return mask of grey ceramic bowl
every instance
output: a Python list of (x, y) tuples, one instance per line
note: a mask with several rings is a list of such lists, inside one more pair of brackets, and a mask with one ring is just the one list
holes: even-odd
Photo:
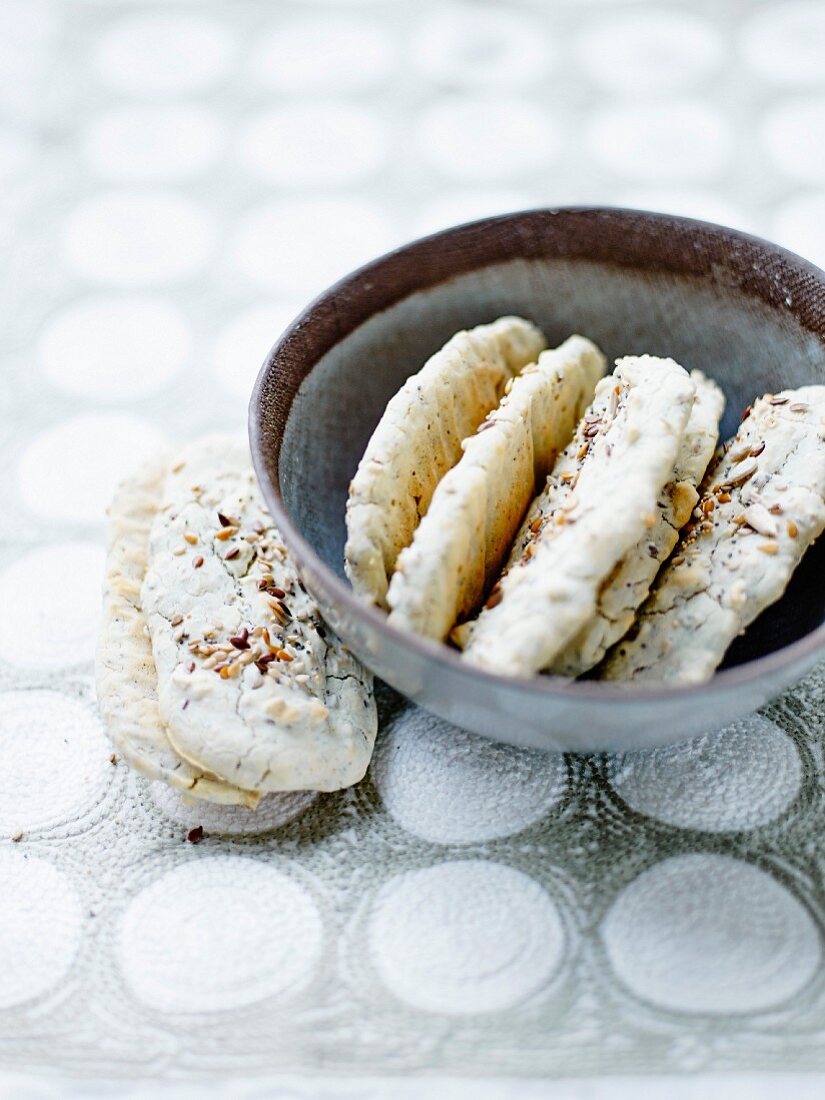
[(518, 213), (454, 228), (408, 245), (360, 269), (315, 300), (281, 337), (261, 370), (250, 405), (251, 446), (258, 477), (277, 523), (325, 617), (367, 667), (411, 699), (457, 725), (495, 739), (552, 750), (593, 751), (651, 747), (720, 727), (763, 704), (810, 669), (822, 654), (825, 637), (825, 538), (810, 551), (781, 601), (762, 616), (732, 648), (721, 671), (705, 686), (680, 688), (559, 681), (547, 676), (518, 681), (475, 670), (447, 647), (408, 636), (389, 626), (383, 613), (357, 602), (343, 574), (344, 517), (348, 483), (390, 395), (454, 332), (512, 312), (535, 320), (553, 346), (575, 331), (594, 339), (611, 358), (636, 352), (674, 357), (688, 369), (700, 367), (722, 384), (728, 400), (722, 434), (732, 434), (747, 403), (764, 391), (825, 381), (825, 273), (775, 245), (721, 227), (670, 216), (615, 209), (569, 208)]

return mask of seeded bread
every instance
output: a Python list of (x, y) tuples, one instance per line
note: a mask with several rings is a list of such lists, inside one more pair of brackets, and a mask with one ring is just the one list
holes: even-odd
[(642, 609), (635, 630), (609, 653), (600, 671), (602, 679), (696, 683), (710, 678), (733, 640), (767, 607), (780, 598), (804, 552), (825, 528), (825, 387), (813, 386), (759, 398), (742, 423), (737, 434), (714, 465), (692, 522)]
[(304, 789), (337, 790), (359, 781), (366, 771), (376, 734), (377, 719), (370, 676), (322, 623), (262, 502), (245, 443), (214, 436), (189, 446), (168, 469), (160, 511), (152, 524), (148, 567), (141, 594), (158, 675), (160, 713), (170, 741), (180, 756), (235, 785), (261, 793)]
[(152, 780), (161, 780), (194, 798), (255, 808), (261, 796), (225, 783), (182, 759), (171, 746), (158, 709), (157, 677), (146, 620), (140, 604), (140, 592), (147, 566), (150, 526), (159, 506), (168, 463), (165, 459), (154, 459), (118, 489), (109, 511), (108, 551), (104, 590), (103, 612), (96, 664), (98, 706), (119, 756), (141, 774)]
[(545, 492), (552, 503), (553, 522), (535, 525), (533, 519), (518, 541), (505, 572), (482, 613), (469, 629), (464, 658), (480, 666), (505, 674), (526, 676), (549, 667), (596, 612), (599, 591), (625, 556), (656, 523), (656, 501), (672, 475), (694, 400), (695, 384), (681, 367), (671, 360), (643, 356), (620, 359), (615, 373), (598, 384), (594, 403), (548, 481)]
[(658, 571), (677, 543), (680, 530), (688, 521), (699, 498), (697, 489), (717, 446), (720, 420), (725, 404), (724, 395), (717, 385), (695, 370), (690, 375), (696, 386), (696, 395), (673, 477), (660, 495), (656, 507), (656, 523), (630, 552), (600, 591), (596, 615), (551, 665), (549, 671), (563, 676), (576, 677), (598, 664), (610, 647), (624, 636), (632, 625), (638, 609), (647, 596)]
[(436, 487), (430, 506), (415, 532), (412, 544), (400, 552), (388, 594), (391, 624), (442, 641), (458, 618), (464, 619), (477, 610), (486, 591), (498, 575), (528, 505), (570, 437), (607, 365), (604, 357), (594, 343), (574, 335), (558, 348), (544, 353), (507, 384), (501, 403), (481, 424), (476, 434), (462, 441), (463, 456)]
[(529, 363), (535, 362), (546, 342), (534, 324), (516, 317), (508, 317), (454, 335), (391, 399), (370, 440), (350, 486), (346, 515), (345, 570), (358, 597), (386, 608), (387, 589), (400, 551), (410, 544), (421, 517), (426, 514), (437, 484), (461, 457), (461, 442), (473, 434), (486, 415), (498, 405), (507, 382)]

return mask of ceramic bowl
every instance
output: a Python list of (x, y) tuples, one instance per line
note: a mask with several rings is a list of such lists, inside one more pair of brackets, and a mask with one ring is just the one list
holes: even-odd
[(805, 674), (821, 656), (825, 639), (825, 538), (808, 553), (782, 600), (767, 612), (734, 644), (713, 680), (701, 686), (666, 687), (561, 681), (548, 676), (514, 680), (476, 670), (448, 647), (412, 637), (389, 626), (384, 613), (356, 601), (343, 572), (346, 490), (367, 442), (391, 395), (456, 331), (509, 314), (524, 315), (539, 324), (552, 347), (576, 331), (596, 340), (611, 361), (619, 355), (645, 353), (676, 358), (686, 369), (702, 368), (722, 386), (728, 399), (722, 437), (733, 434), (746, 405), (763, 392), (825, 381), (825, 273), (777, 246), (722, 227), (672, 216), (617, 209), (568, 208), (531, 211), (475, 222), (419, 240), (365, 266), (317, 298), (278, 340), (261, 370), (250, 405), (251, 448), (260, 483), (278, 525), (326, 619), (367, 667), (408, 697), (454, 724), (494, 739), (551, 750), (592, 751), (644, 748), (673, 742), (723, 726), (758, 707)]

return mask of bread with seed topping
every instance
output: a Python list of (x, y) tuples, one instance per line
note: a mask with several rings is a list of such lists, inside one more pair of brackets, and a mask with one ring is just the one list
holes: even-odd
[(825, 528), (825, 386), (811, 386), (758, 399), (711, 470), (693, 520), (642, 608), (632, 633), (609, 652), (600, 670), (602, 679), (691, 684), (710, 679), (734, 639), (765, 609), (780, 598), (806, 550)]
[(615, 373), (599, 382), (594, 402), (553, 471), (535, 509), (530, 512), (501, 579), (481, 615), (463, 631), (465, 660), (503, 674), (527, 676), (550, 667), (596, 612), (600, 590), (622, 560), (656, 523), (656, 499), (672, 476), (694, 400), (696, 385), (675, 361), (642, 356), (619, 360)]
[(389, 402), (369, 442), (350, 485), (346, 514), (345, 570), (358, 597), (385, 608), (388, 586), (400, 551), (410, 544), (421, 517), (425, 515), (439, 481), (460, 460), (462, 441), (473, 434), (488, 413), (497, 406), (508, 381), (536, 359), (547, 344), (534, 324), (517, 317), (504, 317), (492, 323), (457, 333), (415, 373)]
[(140, 599), (149, 627), (158, 679), (159, 712), (174, 750), (184, 759), (235, 786), (259, 793), (309, 789), (333, 791), (360, 781), (366, 771), (378, 726), (370, 676), (322, 621), (262, 501), (245, 442), (217, 435), (192, 444), (169, 464), (159, 509), (151, 526), (148, 564)]

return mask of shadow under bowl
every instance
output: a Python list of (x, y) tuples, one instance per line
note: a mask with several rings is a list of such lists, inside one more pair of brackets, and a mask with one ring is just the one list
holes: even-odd
[(451, 649), (390, 628), (383, 613), (356, 601), (343, 572), (347, 486), (390, 396), (456, 331), (514, 313), (536, 321), (552, 347), (576, 331), (599, 343), (610, 361), (624, 354), (672, 356), (687, 369), (701, 368), (721, 385), (728, 400), (721, 437), (732, 435), (746, 406), (761, 393), (825, 381), (825, 273), (779, 247), (723, 227), (672, 216), (617, 209), (567, 208), (523, 212), (461, 226), (410, 244), (362, 268), (320, 296), (284, 333), (263, 365), (250, 404), (250, 437), (254, 463), (267, 503), (325, 618), (368, 668), (408, 697), (456, 725), (500, 741), (546, 749), (585, 752), (643, 748), (675, 742), (720, 727), (762, 705), (814, 666), (825, 646), (825, 539), (810, 550), (781, 601), (765, 612), (731, 648), (721, 669), (708, 684), (686, 687), (561, 681), (548, 676), (512, 680), (475, 669)]

